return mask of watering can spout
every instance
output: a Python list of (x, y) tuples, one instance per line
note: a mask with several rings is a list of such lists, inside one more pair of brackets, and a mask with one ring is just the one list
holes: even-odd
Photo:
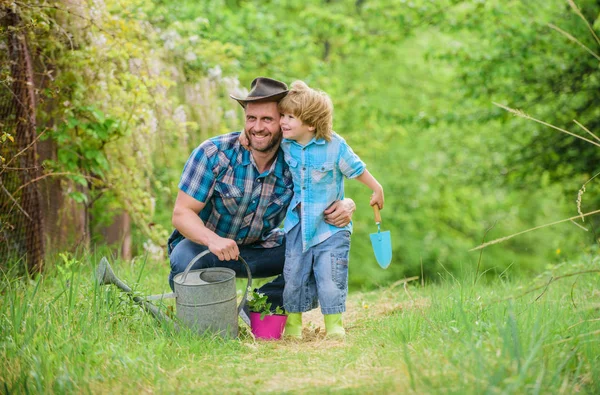
[(239, 257), (239, 261), (245, 266), (248, 276), (248, 281), (245, 292), (240, 304), (236, 306), (235, 272), (227, 268), (209, 268), (191, 271), (191, 269), (196, 262), (211, 251), (207, 250), (198, 254), (188, 265), (185, 271), (174, 277), (175, 292), (147, 297), (134, 295), (131, 288), (117, 277), (111, 267), (106, 257), (102, 258), (96, 269), (95, 278), (97, 286), (110, 284), (114, 285), (127, 294), (135, 302), (161, 322), (172, 323), (176, 330), (179, 330), (179, 326), (156, 306), (148, 301), (170, 298), (176, 298), (177, 316), (179, 322), (201, 334), (208, 330), (215, 332), (224, 337), (237, 337), (238, 331), (238, 316), (249, 325), (250, 321), (243, 309), (247, 296), (247, 289), (251, 287), (252, 279), (250, 268), (243, 258)]
[(103, 257), (98, 265), (96, 269), (96, 284), (99, 286), (112, 284), (118, 287), (122, 291), (130, 296), (134, 302), (142, 307), (159, 321), (164, 322), (172, 323), (177, 331), (179, 329), (178, 325), (172, 321), (169, 317), (162, 312), (153, 304), (148, 302), (139, 296), (133, 296), (132, 289), (119, 279), (116, 276), (106, 257)]
[(96, 279), (97, 285), (106, 285), (113, 284), (123, 291), (128, 293), (132, 291), (130, 287), (117, 278), (113, 270), (106, 257), (103, 257), (97, 267), (96, 272)]
[(97, 285), (102, 285), (110, 283), (105, 279), (107, 279), (106, 274), (112, 272), (112, 270), (108, 261), (106, 257), (103, 257), (98, 265), (96, 269), (96, 281)]

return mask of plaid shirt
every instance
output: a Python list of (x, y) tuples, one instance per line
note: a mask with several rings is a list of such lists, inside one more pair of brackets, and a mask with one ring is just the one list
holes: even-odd
[[(294, 184), (294, 196), (286, 214), (284, 225), (284, 229), (287, 233), (302, 220), (302, 230), (303, 252), (327, 239), (335, 233), (344, 230), (352, 231), (352, 222), (342, 228), (336, 227), (325, 222), (323, 211), (336, 201), (344, 198), (344, 177), (353, 178), (360, 176), (364, 171), (366, 166), (347, 144), (343, 138), (334, 133), (330, 142), (321, 139), (317, 140), (313, 138), (305, 147), (293, 140), (283, 139), (281, 147), (285, 155), (285, 160), (292, 173)], [(297, 204), (301, 204), (300, 208), (301, 212), (299, 216), (296, 210)]]
[[(258, 172), (251, 153), (241, 147), (238, 140), (239, 132), (213, 137), (204, 142), (194, 150), (185, 165), (179, 185), (180, 190), (199, 201), (205, 203), (205, 207), (200, 211), (199, 215), (206, 227), (222, 237), (235, 240), (238, 245), (255, 245), (265, 248), (271, 248), (281, 245), (283, 238), (283, 231), (279, 227), (284, 217), (286, 209), (293, 195), (292, 176), (283, 159), (283, 153), (279, 149), (276, 159), (270, 169), (261, 174)], [(169, 253), (183, 237), (176, 229), (168, 240)]]

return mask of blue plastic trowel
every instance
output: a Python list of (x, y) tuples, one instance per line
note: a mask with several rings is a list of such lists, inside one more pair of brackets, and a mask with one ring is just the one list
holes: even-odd
[(375, 217), (375, 221), (378, 229), (377, 233), (371, 233), (370, 238), (377, 262), (384, 270), (390, 265), (392, 256), (391, 236), (389, 231), (381, 232), (381, 218), (378, 205), (376, 203), (373, 207)]

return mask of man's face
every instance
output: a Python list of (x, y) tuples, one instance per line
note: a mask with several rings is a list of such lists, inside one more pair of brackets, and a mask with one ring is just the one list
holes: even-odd
[(277, 103), (273, 102), (264, 102), (260, 103), (247, 103), (245, 110), (245, 133), (249, 140), (251, 148), (259, 152), (269, 152), (274, 151), (278, 148), (282, 138), (282, 134), (280, 128), (280, 116)]

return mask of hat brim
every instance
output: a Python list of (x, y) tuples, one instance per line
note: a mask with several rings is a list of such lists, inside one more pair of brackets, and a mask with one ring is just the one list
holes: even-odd
[(287, 95), (289, 91), (287, 90), (273, 95), (256, 97), (239, 98), (232, 95), (229, 96), (238, 102), (241, 106), (245, 108), (247, 103), (254, 102), (266, 102), (273, 101), (277, 102)]

